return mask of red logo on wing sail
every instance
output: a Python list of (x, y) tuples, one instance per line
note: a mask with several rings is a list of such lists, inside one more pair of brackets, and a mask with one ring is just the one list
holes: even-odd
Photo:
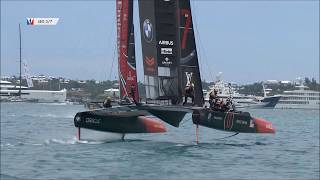
[(145, 56), (144, 60), (144, 64), (145, 74), (148, 75), (156, 75), (156, 61), (154, 57), (152, 56)]
[(183, 32), (181, 45), (181, 49), (185, 49), (187, 44), (187, 38), (190, 26), (192, 25), (191, 22), (192, 24), (191, 17), (191, 13), (190, 9), (181, 9), (181, 14), (183, 17), (181, 18), (185, 18), (184, 30)]
[(155, 65), (155, 61), (154, 57), (150, 57), (146, 56), (145, 59), (146, 64), (149, 66), (154, 66)]

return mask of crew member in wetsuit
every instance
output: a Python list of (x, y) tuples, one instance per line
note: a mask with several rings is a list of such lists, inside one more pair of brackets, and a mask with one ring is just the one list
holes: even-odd
[(111, 108), (112, 107), (111, 102), (111, 98), (109, 97), (107, 97), (103, 104), (103, 107), (106, 108)]
[(131, 97), (132, 97), (135, 104), (137, 104), (137, 103), (135, 99), (135, 86), (133, 83), (130, 87), (130, 89)]
[(218, 105), (218, 110), (224, 112), (225, 110), (225, 104), (222, 98), (220, 102)]
[(192, 104), (194, 105), (194, 85), (193, 83), (189, 85), (189, 84), (186, 85), (185, 92), (185, 99), (183, 104), (184, 106), (186, 102), (187, 104), (187, 100), (189, 96), (192, 100)]
[(210, 108), (213, 108), (216, 102), (217, 96), (217, 91), (215, 88), (213, 92), (212, 90), (209, 95), (209, 100)]
[(226, 101), (226, 105), (224, 106), (226, 106), (225, 111), (234, 111), (234, 106), (231, 98), (229, 96)]

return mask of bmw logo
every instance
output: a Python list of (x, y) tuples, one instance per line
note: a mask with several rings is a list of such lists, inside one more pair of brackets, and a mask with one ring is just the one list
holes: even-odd
[(150, 43), (153, 39), (153, 27), (151, 21), (148, 19), (146, 19), (143, 23), (143, 28), (144, 34), (143, 32), (145, 40)]

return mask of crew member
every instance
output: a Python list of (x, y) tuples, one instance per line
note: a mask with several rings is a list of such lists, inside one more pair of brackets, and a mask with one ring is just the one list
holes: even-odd
[(213, 108), (216, 102), (217, 96), (217, 91), (215, 88), (213, 92), (212, 90), (209, 95), (209, 100), (210, 108)]
[(222, 111), (226, 110), (223, 108), (225, 108), (225, 104), (223, 100), (224, 99), (221, 99), (220, 104), (217, 106), (219, 106), (219, 110)]
[(186, 85), (185, 92), (185, 99), (183, 104), (184, 106), (186, 102), (187, 104), (187, 100), (189, 96), (192, 100), (192, 104), (194, 104), (194, 85), (193, 83), (189, 85), (189, 84)]
[(220, 106), (221, 100), (220, 102), (219, 98), (215, 98), (213, 105), (212, 109), (213, 107), (213, 110), (220, 110)]
[(103, 105), (104, 108), (108, 108), (112, 107), (111, 102), (111, 98), (109, 97), (107, 97), (104, 102)]
[(233, 111), (234, 110), (234, 106), (231, 98), (229, 97), (228, 96), (226, 103), (226, 111)]
[(133, 84), (131, 84), (130, 89), (131, 96), (135, 104), (137, 104), (136, 100), (135, 99), (135, 85)]

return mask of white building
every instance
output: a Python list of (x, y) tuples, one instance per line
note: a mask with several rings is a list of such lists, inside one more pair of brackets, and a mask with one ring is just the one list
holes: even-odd
[(107, 96), (114, 98), (120, 98), (120, 93), (119, 89), (115, 89), (111, 88), (111, 89), (104, 90), (104, 94)]

